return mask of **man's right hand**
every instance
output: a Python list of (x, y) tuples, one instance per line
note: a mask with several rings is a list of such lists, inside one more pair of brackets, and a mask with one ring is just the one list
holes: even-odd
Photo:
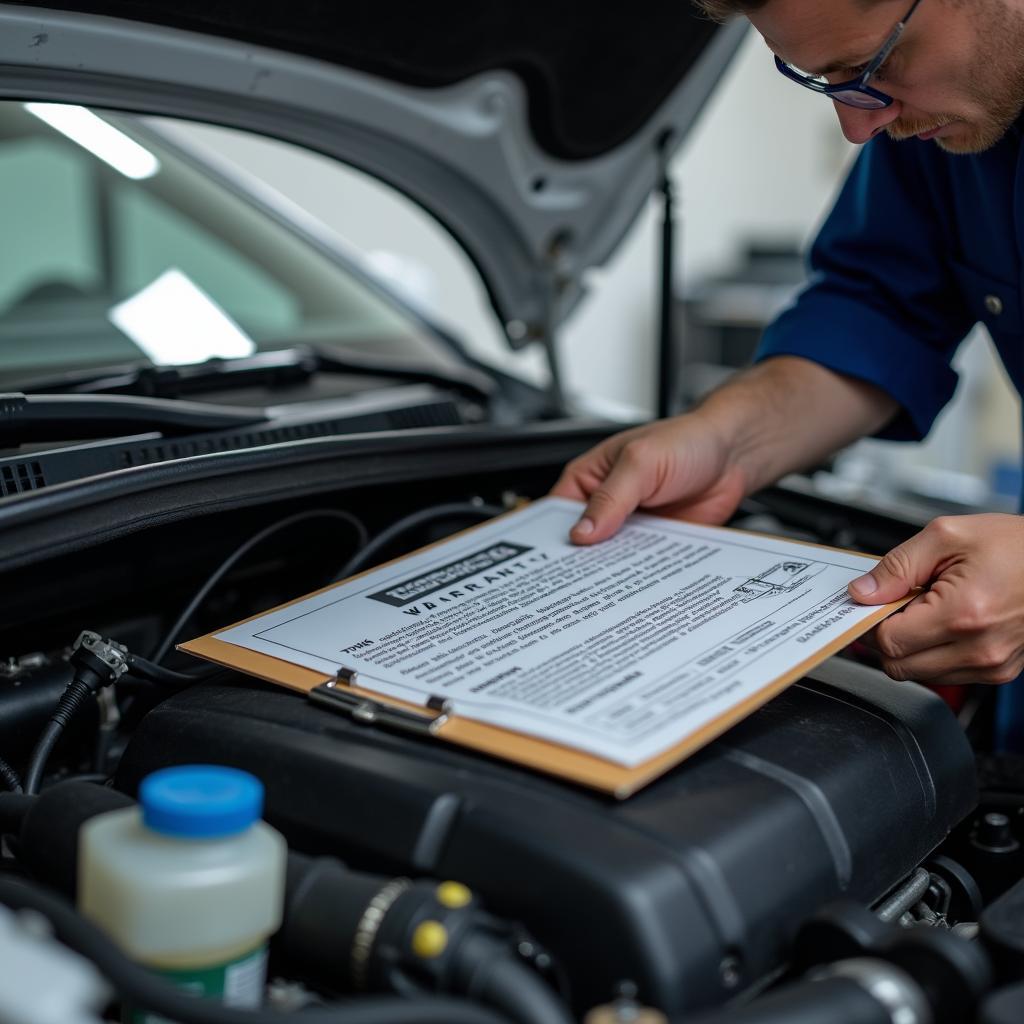
[(674, 518), (719, 525), (729, 519), (747, 492), (747, 482), (739, 468), (730, 461), (730, 446), (721, 439), (699, 411), (660, 421), (615, 435), (566, 465), (551, 494), (587, 502), (586, 510), (569, 535), (575, 543), (590, 544), (607, 539), (619, 529), (628, 515), (639, 508)]
[(587, 502), (586, 511), (571, 532), (572, 541), (587, 545), (612, 537), (629, 514), (639, 508), (665, 516), (716, 525), (726, 522), (746, 495), (797, 469), (812, 465), (835, 450), (882, 427), (898, 411), (895, 400), (874, 386), (797, 356), (777, 356), (735, 376), (705, 399), (695, 411), (618, 434), (568, 464), (551, 494)]

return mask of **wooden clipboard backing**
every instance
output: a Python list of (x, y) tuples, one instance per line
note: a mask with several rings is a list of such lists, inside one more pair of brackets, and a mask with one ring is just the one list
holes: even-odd
[[(805, 674), (911, 600), (914, 594), (897, 602), (879, 607), (877, 611), (739, 704), (662, 753), (634, 767), (626, 767), (582, 751), (453, 714), (436, 729), (437, 738), (607, 793), (623, 800), (676, 765), (756, 710)], [(333, 679), (325, 674), (220, 640), (212, 633), (178, 645), (178, 649), (221, 665), (294, 690), (306, 693)], [(439, 713), (357, 686), (345, 688), (376, 703), (408, 710), (430, 721)], [(323, 593), (359, 577), (363, 573), (312, 593)], [(792, 541), (803, 546), (829, 550), (843, 550), (804, 542)], [(269, 609), (232, 625), (254, 620), (278, 609)], [(277, 607), (284, 608), (314, 595), (309, 593)], [(406, 555), (385, 564), (401, 562)], [(433, 544), (417, 550), (422, 551), (438, 545)], [(474, 525), (462, 534), (480, 528)], [(224, 626), (216, 634), (233, 627)]]

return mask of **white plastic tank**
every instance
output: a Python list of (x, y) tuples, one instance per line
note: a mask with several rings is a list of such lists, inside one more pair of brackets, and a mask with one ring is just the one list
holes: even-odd
[[(250, 773), (222, 766), (192, 765), (163, 769), (148, 776), (139, 787), (139, 805), (98, 815), (82, 828), (79, 841), (78, 899), (81, 911), (107, 932), (129, 957), (157, 971), (180, 986), (239, 1008), (259, 1006), (265, 981), (267, 940), (281, 924), (287, 847), (281, 835), (261, 820), (264, 788)], [(148, 1014), (131, 1013), (131, 1021), (149, 1022)]]

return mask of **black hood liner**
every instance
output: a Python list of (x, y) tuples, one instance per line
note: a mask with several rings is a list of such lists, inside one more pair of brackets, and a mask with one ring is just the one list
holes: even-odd
[(397, 0), (292, 0), (260, 3), (247, 0), (66, 0), (24, 0), (23, 5), (111, 16), (207, 33), (311, 56), (418, 87), (441, 87), (499, 67), (517, 73), (528, 89), (531, 127), (539, 144), (553, 155), (566, 159), (592, 158), (612, 149), (636, 133), (686, 74), (718, 27), (694, 10), (690, 0), (635, 0), (629, 3), (600, 4), (592, 0), (498, 3), (482, 0), (452, 0), (438, 4)]

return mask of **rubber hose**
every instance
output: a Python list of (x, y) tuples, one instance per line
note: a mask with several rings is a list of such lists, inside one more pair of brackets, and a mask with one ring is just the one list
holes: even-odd
[(177, 688), (190, 686), (225, 671), (221, 665), (199, 664), (194, 672), (186, 673), (168, 669), (138, 655), (132, 654), (129, 658), (129, 672), (138, 677), (162, 685)]
[(0, 781), (6, 789), (14, 793), (19, 794), (23, 792), (21, 781), (16, 771), (4, 760), (0, 757)]
[(695, 1018), (685, 1017), (678, 1024), (824, 1024), (892, 1024), (893, 1017), (889, 1009), (869, 994), (862, 986), (852, 979), (843, 977), (833, 977), (817, 981), (795, 984), (768, 994), (742, 1007), (729, 1007)]
[(126, 1002), (183, 1024), (281, 1024), (289, 1020), (304, 1024), (508, 1024), (506, 1019), (491, 1011), (460, 1000), (440, 998), (425, 998), (415, 1002), (393, 997), (366, 997), (339, 1005), (305, 1010), (286, 1016), (276, 1011), (244, 1010), (227, 1007), (215, 1001), (191, 995), (126, 958), (107, 936), (62, 899), (30, 884), (0, 877), (0, 903), (14, 910), (29, 909), (41, 914), (51, 922), (57, 939), (94, 964)]
[[(531, 969), (515, 958), (512, 952), (493, 941), (487, 940), (481, 942), (480, 953), (484, 954), (469, 976), (463, 978), (461, 991), (474, 1000), (494, 1008), (519, 1024), (573, 1024), (574, 1018), (557, 994)], [(461, 950), (463, 957), (477, 951)]]
[[(24, 792), (30, 796), (38, 793), (50, 754), (69, 723), (83, 706), (95, 695), (96, 685), (91, 686), (77, 674), (69, 684), (61, 696), (51, 717), (30, 757), (24, 782)], [(86, 672), (86, 675), (95, 678), (94, 674)]]

